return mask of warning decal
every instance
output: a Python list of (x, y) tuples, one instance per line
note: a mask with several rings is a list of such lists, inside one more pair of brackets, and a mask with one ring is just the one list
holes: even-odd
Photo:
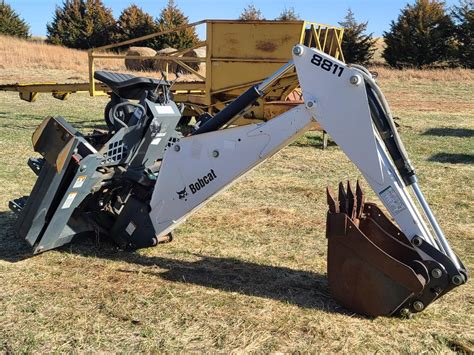
[(60, 208), (65, 209), (71, 208), (70, 207), (74, 200), (77, 195), (77, 192), (71, 192), (67, 197), (62, 207)]
[(77, 177), (75, 184), (74, 182), (73, 188), (80, 188), (82, 187), (84, 183), (87, 178), (88, 177), (84, 175)]
[(406, 207), (403, 203), (401, 199), (396, 192), (391, 186), (390, 186), (385, 189), (379, 193), (380, 197), (384, 203), (387, 208), (394, 214), (397, 214), (402, 211), (406, 209)]

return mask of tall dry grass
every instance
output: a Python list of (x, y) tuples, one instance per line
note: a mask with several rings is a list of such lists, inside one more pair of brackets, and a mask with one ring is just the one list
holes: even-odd
[(474, 81), (474, 70), (459, 68), (435, 69), (425, 69), (421, 70), (415, 69), (393, 69), (383, 66), (374, 66), (369, 69), (376, 72), (385, 79), (402, 81), (407, 80), (427, 80), (441, 82), (450, 81), (448, 82), (470, 81)]
[[(0, 35), (0, 83), (28, 82), (32, 81), (43, 82), (58, 82), (85, 81), (88, 77), (88, 56), (87, 51), (72, 49), (60, 46), (48, 44), (44, 42), (21, 39), (13, 37)], [(99, 59), (94, 61), (96, 70), (106, 70), (137, 74), (137, 73), (126, 69), (123, 59)], [(180, 76), (180, 81), (190, 81), (197, 80), (197, 76), (189, 75)], [(146, 72), (145, 76), (157, 77), (161, 77), (161, 72), (152, 72)], [(201, 74), (205, 74), (205, 69), (200, 70)], [(169, 79), (175, 79), (172, 74)]]
[(87, 71), (87, 52), (84, 51), (71, 49), (59, 46), (55, 46), (35, 41), (31, 41), (7, 36), (0, 36), (0, 69), (55, 69), (74, 70), (80, 72)]
[[(83, 50), (77, 50), (49, 44), (39, 41), (26, 40), (0, 35), (0, 83), (27, 82), (32, 80), (53, 82), (87, 80), (88, 68), (87, 52)], [(379, 73), (384, 79), (401, 81), (408, 80), (426, 80), (450, 82), (474, 80), (474, 71), (463, 69), (434, 69), (418, 70), (414, 69), (396, 70), (375, 64), (370, 69)], [(126, 72), (130, 72), (125, 68), (124, 61), (120, 59), (102, 59), (94, 61), (97, 69)], [(179, 81), (191, 81), (198, 79), (192, 75), (183, 75)], [(147, 72), (146, 76), (161, 77), (161, 72)], [(205, 68), (201, 68), (200, 73), (205, 75)], [(175, 79), (171, 74), (170, 79)]]
[[(44, 42), (21, 39), (13, 37), (0, 35), (0, 82), (5, 83), (37, 81), (46, 82), (52, 82), (83, 81), (87, 79), (88, 69), (88, 58), (87, 51), (72, 49), (60, 46), (48, 44)], [(97, 67), (109, 70), (120, 70), (125, 69), (122, 60), (107, 60), (106, 62), (102, 61), (97, 61)]]

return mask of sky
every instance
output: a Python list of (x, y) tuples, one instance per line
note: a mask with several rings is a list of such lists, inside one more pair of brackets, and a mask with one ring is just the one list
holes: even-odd
[[(236, 19), (247, 5), (252, 3), (261, 10), (266, 19), (275, 19), (283, 9), (293, 7), (295, 11), (303, 20), (333, 25), (337, 25), (344, 17), (348, 8), (352, 9), (358, 21), (368, 21), (368, 31), (378, 37), (385, 31), (389, 29), (390, 22), (397, 19), (401, 9), (408, 3), (413, 3), (415, 0), (252, 0), (175, 0), (175, 2), (189, 18), (190, 23), (204, 19)], [(46, 23), (51, 22), (55, 7), (62, 4), (63, 0), (5, 0), (6, 3), (10, 4), (31, 27), (31, 34), (37, 36), (46, 36)], [(113, 10), (114, 16), (118, 18), (122, 10), (132, 3), (136, 4), (154, 17), (158, 17), (161, 10), (166, 4), (168, 0), (103, 0), (104, 4)], [(197, 30), (201, 39), (205, 37), (205, 26), (200, 26)], [(447, 0), (446, 4), (450, 6), (459, 2), (458, 0)]]

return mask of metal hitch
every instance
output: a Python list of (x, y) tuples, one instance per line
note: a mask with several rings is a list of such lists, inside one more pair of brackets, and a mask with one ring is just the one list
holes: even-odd
[(406, 237), (385, 215), (374, 203), (366, 203), (359, 181), (354, 192), (348, 181), (346, 190), (340, 182), (337, 198), (331, 187), (327, 188), (328, 213), (326, 234), (328, 241), (328, 275), (330, 290), (334, 299), (346, 308), (360, 314), (372, 317), (414, 313), (424, 310), (428, 304), (456, 286), (451, 281), (451, 272), (457, 273), (457, 269), (452, 270), (449, 260), (435, 257), (431, 260), (425, 260), (420, 256), (421, 247), (410, 244)]

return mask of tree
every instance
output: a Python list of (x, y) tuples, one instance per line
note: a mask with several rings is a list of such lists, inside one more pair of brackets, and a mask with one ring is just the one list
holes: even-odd
[(354, 14), (351, 9), (348, 9), (347, 13), (343, 21), (338, 24), (344, 28), (344, 34), (341, 47), (344, 55), (345, 60), (349, 63), (366, 64), (371, 60), (375, 52), (375, 46), (376, 40), (372, 38), (372, 34), (365, 34), (367, 28), (368, 22), (358, 23), (355, 18)]
[(276, 20), (281, 21), (291, 21), (300, 20), (300, 18), (298, 14), (297, 15), (293, 7), (289, 7), (291, 8), (285, 8), (276, 19)]
[(250, 4), (243, 11), (240, 15), (239, 20), (247, 21), (251, 21), (264, 20), (264, 18), (261, 11), (254, 6), (256, 5)]
[(28, 38), (30, 37), (28, 24), (22, 19), (19, 16), (11, 7), (3, 1), (0, 4), (0, 34), (8, 35), (13, 36), (24, 38)]
[(406, 6), (402, 11), (396, 22), (392, 21), (390, 32), (384, 32), (384, 36), (386, 47), (384, 51), (383, 56), (389, 65), (396, 67), (409, 66), (414, 66), (420, 68), (427, 65), (448, 60), (452, 47), (454, 27), (452, 21), (446, 12), (444, 2), (436, 0), (417, 0), (415, 4)]
[(105, 7), (101, 0), (65, 0), (61, 7), (56, 7), (53, 22), (47, 24), (48, 42), (74, 48), (86, 49), (105, 45), (111, 42), (116, 28), (116, 22), (112, 14), (111, 9)]
[[(194, 28), (192, 26), (181, 31), (167, 34), (157, 37), (155, 46), (158, 48), (171, 47), (177, 49), (188, 48), (194, 46), (198, 41), (198, 37)], [(183, 26), (189, 23), (188, 19), (180, 9), (175, 5), (174, 0), (169, 0), (167, 5), (161, 12), (158, 22), (159, 31), (163, 31)]]
[[(148, 35), (159, 31), (157, 23), (154, 20), (152, 16), (142, 10), (141, 8), (134, 4), (133, 4), (122, 11), (117, 23), (117, 33), (115, 37), (116, 41), (123, 41)], [(155, 43), (154, 39), (136, 43), (134, 43), (134, 46), (144, 46), (153, 47)]]
[(461, 0), (458, 6), (454, 6), (452, 13), (455, 22), (456, 48), (456, 57), (460, 64), (469, 68), (474, 68), (474, 0)]

